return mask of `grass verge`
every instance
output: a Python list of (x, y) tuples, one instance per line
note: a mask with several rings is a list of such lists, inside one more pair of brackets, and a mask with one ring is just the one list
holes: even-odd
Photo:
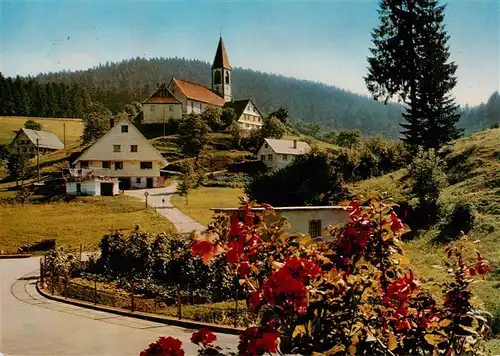
[(202, 224), (207, 225), (211, 222), (213, 213), (209, 208), (235, 207), (239, 206), (239, 197), (244, 196), (244, 191), (240, 188), (229, 188), (201, 187), (189, 192), (188, 199), (188, 204), (186, 204), (186, 198), (174, 194), (171, 199), (172, 204), (184, 213)]

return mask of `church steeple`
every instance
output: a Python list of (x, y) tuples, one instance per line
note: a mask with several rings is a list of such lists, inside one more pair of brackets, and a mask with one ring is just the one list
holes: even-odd
[(217, 93), (227, 101), (225, 102), (232, 101), (231, 87), (232, 75), (232, 70), (225, 47), (224, 42), (221, 35), (215, 57), (213, 62), (212, 69), (212, 90)]

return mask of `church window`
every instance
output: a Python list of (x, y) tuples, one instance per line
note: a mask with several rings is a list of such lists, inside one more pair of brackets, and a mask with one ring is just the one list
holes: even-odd
[(269, 161), (273, 160), (273, 155), (272, 154), (268, 154), (268, 160), (271, 160)]
[(225, 75), (225, 83), (228, 84), (230, 83), (230, 76), (229, 72), (226, 72)]
[(169, 105), (169, 111), (173, 111), (173, 105)]
[(261, 157), (261, 161), (265, 161), (265, 154), (262, 154)]
[(221, 76), (220, 71), (216, 70), (218, 71), (215, 71), (214, 76), (214, 84), (221, 84)]
[(155, 111), (155, 106), (153, 105), (151, 105), (150, 108), (151, 111)]

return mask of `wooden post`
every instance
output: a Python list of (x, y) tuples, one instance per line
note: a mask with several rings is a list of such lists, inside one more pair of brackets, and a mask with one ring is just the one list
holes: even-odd
[(40, 183), (40, 168), (39, 151), (39, 140), (37, 137), (36, 141), (37, 147), (37, 182)]
[(238, 313), (238, 307), (239, 289), (239, 278), (237, 274), (235, 277), (235, 289), (236, 287), (235, 294), (235, 306), (234, 323), (234, 327), (237, 327)]
[(182, 318), (182, 310), (181, 297), (179, 289), (177, 292), (177, 309), (178, 319), (181, 320)]
[(144, 194), (145, 198), (145, 208), (147, 211), (148, 207), (148, 200), (149, 192), (146, 191)]
[(63, 140), (64, 148), (66, 148), (66, 129), (65, 122), (63, 122)]
[(94, 280), (94, 301), (96, 305), (97, 303), (97, 283), (95, 279)]
[(43, 260), (44, 259), (40, 258), (40, 282), (43, 289), (44, 286), (44, 267)]
[(132, 281), (131, 286), (131, 311), (134, 312), (135, 310), (135, 299), (134, 295), (135, 291), (135, 281)]
[(83, 244), (80, 244), (79, 260), (81, 263), (82, 259), (82, 256)]
[(51, 293), (53, 296), (55, 291), (54, 280), (55, 279), (54, 272), (54, 268), (52, 268), (50, 280), (51, 288)]

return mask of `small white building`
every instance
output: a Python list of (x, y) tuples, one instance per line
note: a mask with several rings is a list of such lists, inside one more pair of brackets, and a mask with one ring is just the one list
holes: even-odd
[(149, 142), (142, 134), (129, 120), (124, 118), (115, 125), (104, 135), (78, 157), (73, 164), (75, 169), (91, 169), (95, 177), (110, 177), (117, 178), (119, 182), (119, 190), (125, 190), (136, 188), (154, 188), (162, 185), (164, 180), (160, 173), (160, 169), (167, 165), (167, 161)]
[(65, 177), (66, 181), (66, 194), (73, 196), (93, 196), (97, 195), (106, 196), (114, 196), (119, 194), (119, 183), (117, 178), (109, 177), (95, 176), (93, 170), (81, 169), (69, 169), (69, 175)]
[[(284, 217), (289, 222), (290, 226), (286, 231), (290, 233), (298, 233), (310, 235), (312, 237), (322, 237), (326, 238), (330, 236), (326, 230), (327, 226), (347, 223), (348, 219), (348, 212), (341, 206), (304, 206), (300, 207), (274, 207), (274, 215), (268, 215), (264, 221), (268, 224), (278, 221)], [(222, 213), (229, 214), (238, 213), (239, 208), (212, 208), (213, 213)], [(264, 208), (253, 208), (252, 211), (264, 211)]]
[(281, 169), (285, 167), (293, 161), (297, 156), (306, 154), (312, 150), (308, 143), (302, 141), (292, 140), (271, 139), (267, 138), (257, 153), (257, 158), (265, 164), (269, 169), (273, 171)]

